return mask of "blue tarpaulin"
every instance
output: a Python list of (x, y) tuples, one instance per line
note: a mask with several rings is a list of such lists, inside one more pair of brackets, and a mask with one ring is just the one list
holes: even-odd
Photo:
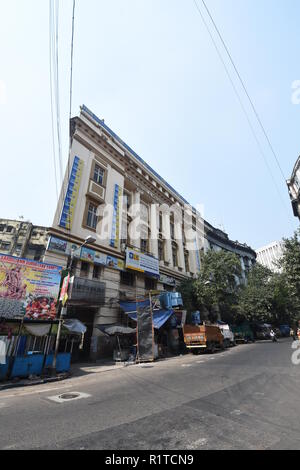
[(150, 306), (150, 300), (146, 300), (142, 301), (134, 302), (129, 302), (121, 301), (120, 304), (121, 309), (126, 313), (136, 313), (137, 311), (137, 307), (141, 308), (145, 308)]
[[(156, 329), (160, 329), (169, 319), (173, 314), (175, 312), (172, 310), (159, 310), (153, 312), (153, 320), (154, 328)], [(137, 313), (128, 313), (128, 315), (132, 320), (137, 321)]]

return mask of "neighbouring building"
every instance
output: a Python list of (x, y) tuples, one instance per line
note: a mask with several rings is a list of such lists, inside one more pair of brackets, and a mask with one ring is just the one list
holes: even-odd
[(277, 265), (278, 261), (279, 261), (283, 254), (283, 246), (281, 242), (274, 242), (266, 246), (256, 250), (257, 256), (257, 262), (262, 265), (274, 272), (280, 272), (280, 269)]
[(294, 167), (293, 172), (291, 177), (287, 182), (290, 197), (292, 205), (294, 216), (299, 218), (300, 220), (300, 157), (299, 157)]
[[(119, 300), (132, 300), (144, 298), (150, 290), (175, 290), (182, 280), (197, 275), (201, 267), (201, 253), (211, 249), (219, 250), (223, 249), (236, 253), (240, 258), (244, 278), (256, 259), (256, 252), (246, 245), (231, 241), (228, 235), (212, 226), (204, 220), (199, 210), (194, 208), (106, 125), (104, 121), (97, 117), (83, 105), (79, 116), (71, 119), (71, 149), (69, 162), (52, 227), (49, 229), (50, 237), (44, 261), (65, 266), (72, 252), (74, 281), (68, 302), (68, 315), (77, 318), (87, 325), (88, 331), (84, 348), (86, 355), (96, 359), (106, 353), (106, 340), (96, 325), (115, 324), (120, 318)], [(96, 240), (93, 244), (82, 246), (90, 235)]]
[(45, 255), (48, 239), (47, 227), (33, 225), (32, 222), (16, 220), (0, 219), (0, 251), (1, 253), (18, 257), (32, 259), (30, 260), (41, 261)]

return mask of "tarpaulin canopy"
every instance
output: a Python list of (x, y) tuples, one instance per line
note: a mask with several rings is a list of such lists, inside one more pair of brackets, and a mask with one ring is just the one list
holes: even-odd
[[(174, 313), (174, 311), (172, 310), (159, 310), (153, 312), (153, 324), (155, 329), (160, 329), (169, 319)], [(128, 313), (128, 315), (132, 320), (137, 321), (137, 313)]]
[(121, 301), (120, 304), (121, 309), (126, 313), (135, 313), (137, 312), (137, 308), (145, 308), (150, 306), (150, 301), (149, 299), (147, 300), (135, 302)]
[(72, 333), (75, 334), (82, 334), (86, 333), (87, 329), (85, 325), (83, 323), (76, 319), (67, 319), (65, 320), (64, 321), (63, 326)]
[(136, 329), (131, 328), (120, 325), (114, 324), (116, 325), (97, 325), (97, 328), (104, 333), (110, 335), (110, 336), (119, 335), (128, 335), (136, 333)]

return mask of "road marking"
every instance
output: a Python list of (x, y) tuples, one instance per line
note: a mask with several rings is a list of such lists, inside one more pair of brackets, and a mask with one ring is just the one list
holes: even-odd
[(193, 365), (189, 364), (182, 364), (181, 367), (190, 367)]
[(189, 450), (195, 450), (207, 444), (208, 440), (204, 438), (202, 438), (188, 445), (187, 448)]
[(200, 361), (197, 361), (198, 364), (201, 364), (205, 362), (204, 360)]
[(242, 411), (237, 409), (237, 410), (232, 411), (231, 414), (233, 415), (237, 415), (238, 416), (242, 414)]

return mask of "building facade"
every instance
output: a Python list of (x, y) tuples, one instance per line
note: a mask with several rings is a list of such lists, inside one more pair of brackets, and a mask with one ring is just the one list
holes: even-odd
[[(71, 124), (71, 149), (70, 158), (59, 201), (50, 234), (48, 246), (44, 261), (65, 266), (71, 253), (74, 260), (72, 270), (76, 278), (86, 280), (87, 291), (95, 287), (102, 282), (104, 300), (100, 306), (90, 303), (88, 297), (79, 304), (69, 302), (71, 315), (76, 317), (88, 325), (91, 357), (98, 357), (105, 353), (105, 340), (96, 325), (117, 323), (120, 313), (118, 301), (144, 298), (150, 290), (174, 290), (185, 278), (198, 275), (201, 267), (201, 253), (211, 249), (223, 249), (234, 252), (240, 257), (244, 277), (256, 258), (255, 252), (246, 245), (231, 241), (225, 233), (214, 228), (203, 219), (200, 211), (192, 207), (161, 177), (124, 142), (87, 108), (83, 105), (79, 117), (73, 118)], [(87, 238), (92, 236), (95, 240), (93, 244), (82, 246)]]
[(30, 222), (26, 221), (0, 219), (0, 251), (1, 253), (18, 257), (31, 259), (37, 261), (42, 261), (46, 250), (48, 239), (48, 228), (34, 225)]
[(280, 272), (280, 269), (277, 264), (282, 256), (283, 254), (283, 246), (281, 242), (274, 242), (270, 244), (257, 250), (256, 249), (257, 257), (257, 262), (271, 270), (273, 272)]
[(292, 205), (294, 215), (300, 219), (300, 157), (299, 157), (294, 167), (293, 172), (291, 178), (287, 182), (290, 197)]

